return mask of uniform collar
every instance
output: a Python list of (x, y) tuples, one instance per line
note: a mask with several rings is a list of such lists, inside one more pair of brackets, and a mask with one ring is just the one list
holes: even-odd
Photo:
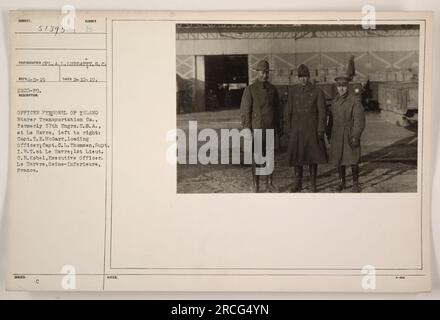
[(312, 83), (308, 82), (305, 86), (300, 85), (301, 90), (303, 91), (307, 91), (311, 90), (313, 86), (312, 87)]
[(264, 82), (257, 80), (256, 79), (255, 84), (259, 87), (265, 89), (269, 87), (269, 82)]
[(350, 94), (348, 91), (344, 96), (340, 96), (338, 92), (337, 97), (338, 102), (340, 100), (344, 101), (348, 99), (350, 95)]

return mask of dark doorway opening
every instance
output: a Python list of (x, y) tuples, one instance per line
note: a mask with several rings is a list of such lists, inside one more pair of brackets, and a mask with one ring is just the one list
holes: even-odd
[(209, 56), (205, 56), (205, 88), (206, 110), (214, 111), (239, 108), (243, 91), (248, 84), (248, 55), (211, 55)]

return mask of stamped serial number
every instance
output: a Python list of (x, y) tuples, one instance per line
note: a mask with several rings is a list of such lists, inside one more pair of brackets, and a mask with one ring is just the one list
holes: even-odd
[(197, 316), (201, 318), (206, 315), (210, 314), (211, 315), (269, 315), (269, 305), (238, 304), (217, 304), (214, 308), (203, 306), (187, 306), (179, 304), (177, 306), (173, 306), (171, 310), (171, 315), (190, 315)]

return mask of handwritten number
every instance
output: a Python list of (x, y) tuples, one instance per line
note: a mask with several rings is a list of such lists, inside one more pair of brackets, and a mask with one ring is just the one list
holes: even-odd
[(44, 32), (53, 33), (55, 36), (60, 33), (65, 33), (65, 31), (64, 27), (57, 26), (51, 25), (39, 25), (37, 29), (38, 32)]

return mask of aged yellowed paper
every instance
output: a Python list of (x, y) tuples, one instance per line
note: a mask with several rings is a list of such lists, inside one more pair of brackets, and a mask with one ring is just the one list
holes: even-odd
[[(431, 97), (432, 14), (425, 12), (380, 12), (366, 25), (361, 12), (92, 12), (16, 11), (10, 12), (10, 39), (11, 125), (8, 206), (9, 222), (8, 288), (12, 290), (169, 291), (304, 291), (411, 292), (430, 291)], [(264, 162), (246, 162), (246, 142), (254, 156), (258, 130), (263, 130)], [(228, 145), (238, 133), (238, 146)], [(253, 135), (246, 141), (246, 128)]]

